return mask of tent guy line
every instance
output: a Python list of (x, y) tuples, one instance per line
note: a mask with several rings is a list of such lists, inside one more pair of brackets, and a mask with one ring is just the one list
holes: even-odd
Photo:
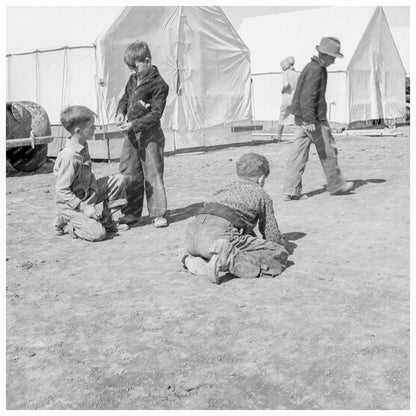
[(38, 53), (56, 52), (57, 51), (72, 49), (93, 49), (97, 48), (96, 44), (92, 44), (91, 46), (86, 45), (74, 46), (65, 46), (57, 48), (45, 49), (37, 49), (33, 51), (24, 52), (18, 53), (10, 53), (6, 54), (6, 57), (19, 56), (26, 55), (30, 55)]

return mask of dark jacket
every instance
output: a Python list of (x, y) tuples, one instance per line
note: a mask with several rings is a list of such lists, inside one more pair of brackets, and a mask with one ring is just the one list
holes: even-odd
[[(156, 66), (152, 66), (147, 74), (141, 81), (138, 87), (136, 74), (132, 74), (129, 79), (125, 88), (125, 92), (118, 105), (117, 114), (127, 115), (128, 121), (132, 123), (132, 128), (135, 133), (145, 133), (151, 130), (160, 130), (160, 121), (166, 104), (166, 100), (169, 90), (168, 86), (161, 76)], [(149, 105), (147, 109), (142, 103), (141, 105), (140, 100)]]
[(309, 123), (314, 123), (319, 120), (323, 121), (327, 120), (327, 106), (325, 98), (325, 95), (327, 83), (327, 70), (320, 58), (315, 55), (311, 60), (311, 62), (306, 65), (300, 75), (291, 105), (291, 112), (296, 116), (301, 118)]

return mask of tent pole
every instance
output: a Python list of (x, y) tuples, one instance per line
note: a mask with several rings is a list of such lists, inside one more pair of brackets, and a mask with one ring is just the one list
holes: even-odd
[(176, 124), (178, 128), (177, 130), (174, 130), (174, 151), (176, 154), (177, 147), (176, 143), (177, 137), (177, 133), (180, 129), (179, 122), (179, 117), (180, 105), (179, 94), (181, 86), (180, 83), (180, 77), (178, 57), (179, 53), (179, 46), (181, 22), (182, 10), (182, 6), (178, 6), (178, 24), (177, 29), (176, 52), (176, 78), (175, 76), (176, 84), (175, 92), (176, 94), (176, 109), (177, 107), (176, 116)]
[(36, 103), (40, 104), (39, 103), (40, 97), (40, 83), (39, 64), (39, 50), (36, 50), (35, 53), (35, 61), (36, 75), (35, 73), (36, 81)]
[(8, 96), (6, 100), (11, 101), (12, 93), (12, 86), (11, 79), (12, 81), (11, 72), (11, 55), (8, 55), (6, 56), (7, 60), (7, 88), (8, 86), (7, 91)]
[[(108, 124), (106, 124), (109, 120), (108, 115), (106, 111), (107, 109), (104, 102), (104, 93), (103, 89), (104, 87), (104, 83), (103, 78), (99, 76), (98, 71), (97, 45), (94, 42), (93, 47), (94, 49), (95, 67), (96, 72), (95, 77), (96, 94), (98, 114), (97, 115), (100, 127), (103, 131), (104, 139), (106, 141), (107, 155), (107, 162), (110, 162), (111, 158), (109, 141), (110, 139), (108, 135)], [(103, 114), (103, 109), (105, 112), (106, 120), (104, 121), (102, 116)], [(102, 108), (104, 104), (104, 109)]]

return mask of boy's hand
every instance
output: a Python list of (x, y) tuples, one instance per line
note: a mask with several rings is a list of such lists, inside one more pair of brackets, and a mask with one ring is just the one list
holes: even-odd
[(84, 214), (88, 217), (94, 219), (98, 221), (100, 217), (99, 216), (95, 207), (96, 206), (91, 205), (87, 205), (83, 210)]
[(146, 103), (142, 100), (139, 100), (139, 103), (145, 108), (149, 110), (150, 110), (151, 106), (150, 103)]
[(126, 122), (128, 123), (125, 123), (119, 126), (119, 127), (121, 131), (126, 133), (130, 131), (132, 128), (132, 123), (130, 122)]
[(120, 113), (116, 115), (115, 122), (117, 125), (121, 125), (124, 121), (124, 115)]

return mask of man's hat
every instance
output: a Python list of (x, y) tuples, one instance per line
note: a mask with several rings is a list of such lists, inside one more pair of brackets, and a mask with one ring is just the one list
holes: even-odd
[(340, 53), (340, 42), (338, 38), (332, 37), (322, 37), (319, 45), (316, 45), (316, 47), (317, 51), (322, 53), (328, 55), (339, 58), (343, 58), (345, 56), (344, 55)]

